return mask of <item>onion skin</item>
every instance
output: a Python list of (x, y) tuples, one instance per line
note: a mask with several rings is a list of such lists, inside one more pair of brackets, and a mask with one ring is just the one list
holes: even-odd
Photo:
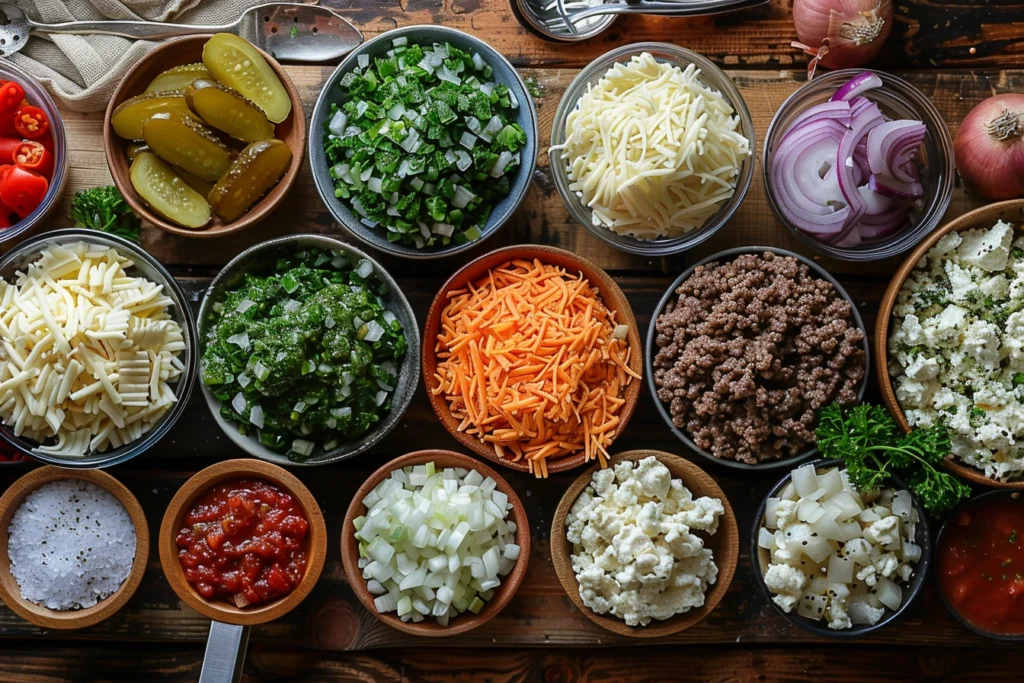
[(956, 166), (965, 183), (976, 193), (988, 199), (1001, 200), (1024, 197), (1024, 94), (1003, 94), (986, 99), (974, 108), (964, 119), (954, 140), (954, 153)]
[(802, 45), (794, 44), (815, 58), (809, 66), (811, 73), (817, 64), (833, 69), (840, 69), (861, 66), (877, 56), (891, 32), (894, 18), (892, 0), (794, 0), (793, 11), (795, 28)]

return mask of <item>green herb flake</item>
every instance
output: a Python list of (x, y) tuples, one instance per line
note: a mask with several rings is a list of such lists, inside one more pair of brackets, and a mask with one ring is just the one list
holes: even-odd
[(298, 35), (299, 31), (298, 26), (293, 26), (290, 31), (290, 38), (294, 39)]

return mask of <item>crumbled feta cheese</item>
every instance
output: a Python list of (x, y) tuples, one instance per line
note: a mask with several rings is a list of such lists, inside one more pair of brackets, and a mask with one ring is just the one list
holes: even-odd
[(962, 242), (956, 252), (961, 262), (967, 265), (977, 267), (989, 272), (1003, 271), (1007, 266), (1014, 229), (1012, 225), (1001, 220), (988, 230), (970, 230), (961, 234)]

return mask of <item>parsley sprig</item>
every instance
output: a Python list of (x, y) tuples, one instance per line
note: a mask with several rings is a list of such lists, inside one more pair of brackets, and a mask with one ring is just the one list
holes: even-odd
[(110, 233), (135, 242), (139, 242), (141, 225), (141, 220), (124, 200), (116, 187), (110, 185), (81, 190), (75, 193), (70, 206), (70, 216), (77, 226)]
[(926, 509), (934, 514), (943, 514), (971, 495), (969, 487), (948, 473), (938, 470), (942, 462), (951, 452), (951, 442), (947, 426), (938, 424), (904, 434), (884, 407), (864, 404), (848, 409), (832, 403), (819, 413), (819, 424), (816, 432), (818, 449), (826, 458), (843, 460), (851, 482), (859, 491), (870, 492), (877, 491), (895, 474), (904, 480)]

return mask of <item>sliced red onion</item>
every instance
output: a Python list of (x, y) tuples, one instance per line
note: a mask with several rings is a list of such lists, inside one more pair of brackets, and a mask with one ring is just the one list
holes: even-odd
[(857, 189), (865, 203), (866, 210), (863, 218), (882, 215), (891, 210), (895, 201), (891, 198), (871, 190), (869, 186), (865, 185), (860, 185)]
[(926, 126), (919, 121), (905, 120), (883, 122), (871, 130), (867, 139), (868, 160), (870, 169), (873, 174), (892, 175), (906, 182), (912, 182), (911, 178), (899, 178), (898, 168), (916, 155), (916, 151), (925, 138)]
[(817, 125), (820, 120), (837, 120), (845, 126), (850, 123), (850, 104), (845, 102), (826, 102), (810, 107), (794, 120), (781, 139), (780, 144), (788, 137), (804, 127)]
[(834, 246), (845, 248), (850, 248), (858, 246), (863, 242), (862, 234), (858, 225), (854, 225), (847, 233), (844, 237), (834, 242)]
[(835, 235), (842, 231), (850, 212), (845, 206), (837, 210), (835, 204), (816, 204), (802, 194), (796, 178), (796, 168), (821, 180), (812, 160), (821, 151), (816, 145), (828, 145), (827, 149), (836, 144), (834, 130), (820, 129), (811, 133), (793, 137), (773, 155), (771, 172), (780, 210), (789, 221), (803, 230), (824, 237)]
[(922, 185), (916, 182), (906, 183), (890, 176), (882, 176), (874, 174), (869, 177), (869, 181), (868, 185), (871, 190), (887, 197), (903, 199), (910, 199), (922, 196), (924, 194)]
[(880, 78), (874, 72), (866, 71), (859, 74), (848, 81), (837, 89), (830, 99), (833, 101), (848, 101), (869, 90), (881, 87), (883, 84)]
[[(844, 135), (838, 148), (837, 157), (838, 182), (840, 190), (850, 209), (851, 214), (847, 228), (851, 230), (867, 211), (867, 206), (863, 198), (858, 191), (853, 172), (854, 163), (853, 152), (856, 145), (869, 131), (883, 120), (881, 113), (873, 103), (869, 106), (864, 106), (852, 119), (850, 128)], [(841, 240), (844, 235), (840, 235), (836, 238)]]

